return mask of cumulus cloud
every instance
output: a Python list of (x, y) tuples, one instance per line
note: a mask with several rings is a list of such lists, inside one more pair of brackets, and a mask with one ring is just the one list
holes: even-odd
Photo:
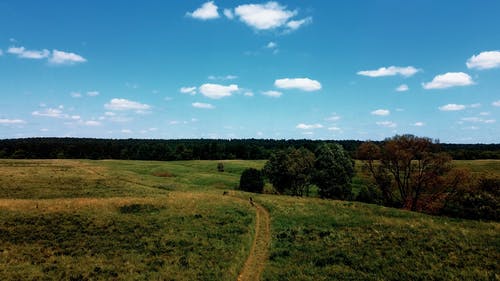
[(212, 99), (219, 99), (225, 97), (231, 96), (233, 92), (235, 92), (239, 90), (238, 85), (234, 84), (227, 86), (216, 84), (207, 83), (202, 85), (199, 88), (200, 93), (205, 96)]
[(323, 128), (323, 125), (318, 123), (314, 124), (307, 124), (301, 123), (296, 126), (297, 130), (298, 129), (306, 130), (317, 129)]
[(43, 59), (49, 57), (50, 53), (50, 51), (46, 49), (40, 50), (28, 50), (24, 47), (20, 46), (22, 47), (10, 47), (7, 51), (7, 53), (13, 54), (18, 56), (19, 58), (34, 59)]
[(101, 124), (100, 122), (92, 120), (84, 122), (85, 125), (88, 126), (100, 126)]
[(123, 129), (122, 128), (121, 133), (130, 134), (133, 132), (129, 129)]
[(271, 90), (269, 91), (263, 91), (262, 94), (263, 95), (270, 97), (279, 98), (282, 94), (282, 93), (278, 91)]
[(214, 3), (214, 1), (210, 1), (205, 3), (200, 7), (192, 12), (189, 12), (185, 14), (188, 16), (196, 19), (203, 20), (207, 20), (219, 18), (218, 8)]
[(396, 91), (400, 92), (404, 92), (409, 90), (409, 89), (408, 85), (404, 84), (401, 85), (396, 88)]
[(463, 110), (467, 107), (465, 105), (457, 104), (447, 104), (442, 106), (441, 107), (440, 105), (439, 110), (444, 111), (458, 111)]
[(89, 91), (85, 94), (87, 94), (87, 96), (94, 97), (99, 95), (100, 93), (97, 91)]
[(342, 117), (336, 114), (334, 114), (331, 116), (324, 119), (327, 121), (334, 122), (340, 120), (341, 118)]
[(494, 119), (485, 119), (478, 117), (465, 117), (460, 119), (465, 122), (477, 123), (481, 123), (488, 124), (494, 123), (497, 121)]
[(425, 123), (421, 122), (417, 122), (413, 124), (412, 125), (416, 127), (421, 127), (425, 125)]
[(357, 72), (358, 75), (366, 76), (371, 77), (376, 77), (393, 76), (400, 75), (405, 77), (409, 77), (414, 75), (415, 74), (420, 71), (420, 70), (412, 66), (402, 67), (394, 66), (391, 66), (387, 67), (382, 67), (376, 70), (366, 70)]
[(373, 115), (383, 116), (386, 116), (390, 114), (390, 111), (385, 109), (378, 109), (373, 111), (370, 113)]
[(233, 80), (238, 78), (239, 77), (235, 75), (231, 75), (219, 76), (212, 75), (208, 76), (208, 79), (211, 80)]
[(466, 86), (475, 84), (472, 79), (468, 74), (461, 72), (449, 72), (444, 74), (435, 76), (431, 82), (425, 83), (422, 84), (424, 89), (443, 89), (458, 86)]
[(110, 102), (105, 104), (104, 107), (109, 110), (119, 111), (134, 110), (141, 112), (145, 110), (148, 110), (152, 107), (149, 105), (125, 99), (115, 98), (111, 100), (110, 101)]
[(70, 93), (71, 97), (76, 98), (80, 98), (82, 97), (81, 93), (77, 92), (72, 92)]
[(286, 25), (290, 30), (295, 30), (299, 28), (303, 25), (308, 24), (312, 22), (312, 18), (310, 17), (305, 18), (300, 20), (293, 20), (289, 21)]
[(291, 18), (298, 13), (295, 11), (287, 10), (285, 6), (283, 6), (276, 2), (272, 1), (264, 4), (248, 4), (237, 6), (235, 9), (235, 13), (240, 19), (243, 22), (249, 26), (258, 30), (269, 30), (284, 26)]
[(328, 130), (333, 131), (341, 131), (341, 128), (334, 126), (333, 127), (329, 127)]
[(469, 69), (475, 69), (482, 70), (487, 69), (496, 68), (500, 67), (500, 51), (496, 50), (498, 51), (489, 51), (481, 52), (481, 53), (477, 55), (473, 55), (472, 57), (467, 60), (466, 64)]
[(68, 116), (61, 111), (62, 107), (58, 108), (60, 109), (48, 108), (42, 111), (33, 111), (32, 114), (34, 116), (48, 117), (55, 118), (67, 118)]
[(500, 100), (499, 100), (492, 102), (492, 105), (496, 107), (500, 107)]
[(25, 124), (26, 122), (26, 121), (19, 119), (0, 119), (0, 124), (7, 125), (12, 125)]
[(381, 122), (376, 122), (377, 125), (382, 127), (393, 128), (397, 127), (397, 124), (391, 121), (379, 121)]
[(179, 91), (182, 93), (186, 94), (195, 95), (196, 93), (196, 87), (181, 87)]
[(207, 109), (213, 109), (216, 107), (211, 104), (198, 102), (194, 102), (196, 103), (192, 103), (192, 106), (196, 108)]
[(275, 80), (274, 84), (277, 88), (288, 89), (297, 89), (305, 91), (316, 91), (321, 89), (322, 87), (320, 82), (316, 80), (314, 80), (307, 78), (282, 78), (284, 79), (279, 79)]
[(248, 91), (243, 94), (243, 95), (249, 97), (253, 97), (254, 95), (254, 93), (250, 91)]
[(51, 57), (49, 59), (49, 63), (57, 65), (71, 65), (73, 64), (86, 62), (86, 59), (79, 55), (74, 53), (61, 51), (57, 50), (53, 50), (52, 53)]
[(234, 14), (231, 9), (225, 9), (224, 8), (223, 13), (226, 17), (227, 18), (231, 20), (234, 18)]
[(275, 42), (272, 41), (270, 42), (266, 45), (266, 48), (273, 49), (278, 47), (278, 44)]

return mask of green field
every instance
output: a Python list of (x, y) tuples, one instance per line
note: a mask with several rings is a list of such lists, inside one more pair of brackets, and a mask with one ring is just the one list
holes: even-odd
[[(223, 191), (232, 190), (238, 185), (239, 176), (246, 167), (262, 168), (264, 161), (187, 161), (165, 162), (144, 161), (38, 160), (0, 160), (0, 280), (236, 280), (249, 254), (255, 229), (256, 212), (247, 201), (249, 194), (241, 192), (231, 192), (230, 196), (223, 195)], [(264, 262), (263, 280), (500, 280), (500, 224), (431, 216), (361, 203), (270, 195), (250, 195), (269, 211), (271, 222), (269, 257)], [(457, 166), (468, 166), (476, 173), (500, 176), (500, 161), (456, 161)], [(217, 172), (217, 162), (224, 162), (225, 172)], [(354, 179), (357, 185), (363, 184), (363, 179), (359, 177)]]

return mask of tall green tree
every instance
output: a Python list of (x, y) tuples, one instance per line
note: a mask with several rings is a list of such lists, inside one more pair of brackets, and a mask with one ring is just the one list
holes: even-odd
[(280, 193), (285, 193), (298, 196), (302, 196), (309, 193), (309, 188), (314, 165), (315, 157), (313, 153), (305, 148), (296, 149), (291, 147), (285, 150), (279, 151), (271, 155), (270, 159), (265, 165), (263, 171), (265, 175), (273, 185), (276, 191)]
[(330, 198), (344, 200), (350, 199), (352, 196), (352, 190), (351, 185), (352, 179), (355, 173), (354, 167), (354, 163), (349, 154), (338, 144), (329, 144), (323, 143), (315, 150), (316, 160), (314, 166), (313, 183), (317, 185), (319, 190), (319, 195), (323, 198)]

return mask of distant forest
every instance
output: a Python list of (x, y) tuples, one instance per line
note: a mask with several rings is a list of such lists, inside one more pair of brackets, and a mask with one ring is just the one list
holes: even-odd
[[(8, 139), (0, 140), (0, 158), (31, 159), (117, 159), (140, 160), (207, 160), (230, 159), (267, 159), (275, 151), (291, 147), (297, 148), (304, 147), (312, 151), (321, 143), (339, 143), (350, 153), (352, 157), (356, 159), (356, 150), (363, 141), (351, 140), (328, 141), (309, 140), (237, 139), (230, 140), (218, 139), (186, 139), (164, 140), (132, 139), (103, 139), (81, 138), (23, 138), (21, 139)], [(462, 160), (487, 159), (500, 159), (500, 144), (451, 144), (441, 143), (441, 149), (451, 155), (453, 159)]]

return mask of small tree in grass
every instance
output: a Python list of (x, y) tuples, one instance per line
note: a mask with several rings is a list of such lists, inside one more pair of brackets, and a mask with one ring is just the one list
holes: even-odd
[(262, 193), (264, 186), (264, 181), (263, 176), (261, 171), (253, 168), (249, 168), (245, 170), (244, 170), (240, 178), (240, 189), (241, 189), (245, 191), (258, 193)]

